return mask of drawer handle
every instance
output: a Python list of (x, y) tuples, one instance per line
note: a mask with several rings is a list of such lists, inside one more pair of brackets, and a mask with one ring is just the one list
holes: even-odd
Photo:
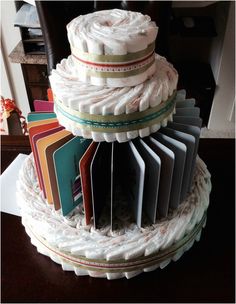
[(48, 79), (48, 76), (46, 72), (44, 71), (41, 72), (41, 73), (44, 78), (47, 79)]

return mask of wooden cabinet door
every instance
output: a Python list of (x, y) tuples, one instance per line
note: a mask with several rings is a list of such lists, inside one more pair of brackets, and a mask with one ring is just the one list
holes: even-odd
[(49, 88), (49, 84), (47, 70), (47, 66), (45, 65), (29, 64), (21, 64), (24, 77), (25, 83), (26, 88), (29, 101), (29, 104), (31, 111), (34, 111), (34, 107), (33, 102), (35, 100), (47, 100), (47, 89)]

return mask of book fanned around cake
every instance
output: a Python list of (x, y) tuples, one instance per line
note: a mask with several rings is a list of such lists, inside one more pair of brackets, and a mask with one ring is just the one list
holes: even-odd
[[(50, 82), (54, 97), (54, 112), (32, 112), (28, 114), (28, 129), (32, 153), (26, 160), (21, 170), (17, 188), (23, 223), (29, 236), (39, 252), (48, 256), (54, 261), (62, 265), (64, 270), (72, 270), (77, 275), (89, 275), (93, 277), (104, 277), (108, 279), (129, 278), (141, 273), (165, 267), (171, 260), (175, 261), (199, 239), (206, 220), (206, 215), (211, 187), (210, 174), (197, 153), (202, 121), (200, 117), (200, 111), (193, 98), (187, 99), (185, 90), (177, 90), (178, 74), (172, 65), (164, 58), (155, 53), (155, 41), (159, 30), (149, 16), (134, 12), (115, 9), (78, 16), (67, 25), (68, 38), (71, 48), (71, 55), (61, 61), (51, 73)], [(48, 108), (46, 104), (38, 102), (39, 107)]]

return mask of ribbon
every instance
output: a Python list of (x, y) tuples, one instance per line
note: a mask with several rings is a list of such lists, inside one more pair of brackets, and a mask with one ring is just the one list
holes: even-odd
[(92, 53), (84, 52), (83, 52), (78, 49), (74, 47), (71, 47), (71, 50), (72, 54), (81, 59), (84, 61), (87, 61), (97, 63), (114, 63), (112, 64), (119, 63), (128, 63), (136, 61), (144, 58), (151, 54), (152, 54), (155, 49), (155, 41), (154, 41), (145, 49), (137, 52), (125, 54), (126, 55), (100, 55)]
[[(146, 64), (145, 65), (138, 68), (132, 67), (130, 69), (128, 68), (123, 69), (119, 68), (114, 69), (114, 71), (110, 71), (110, 69), (103, 69), (103, 72), (102, 70), (95, 67), (91, 67), (85, 66), (82, 67), (86, 69), (86, 75), (91, 77), (106, 78), (123, 78), (138, 75), (143, 73), (150, 67), (155, 63), (155, 54), (151, 59), (151, 61)], [(82, 66), (79, 62), (78, 64), (78, 61), (75, 61), (79, 68)]]
[(155, 265), (157, 265), (166, 260), (170, 259), (183, 248), (184, 248), (193, 241), (195, 240), (198, 234), (204, 226), (207, 216), (206, 212), (205, 212), (200, 222), (195, 226), (191, 232), (186, 235), (180, 240), (176, 242), (171, 246), (156, 253), (147, 256), (143, 256), (135, 258), (128, 260), (121, 259), (114, 261), (109, 261), (102, 259), (89, 259), (83, 256), (77, 256), (65, 251), (59, 251), (58, 248), (53, 247), (44, 239), (38, 235), (35, 234), (30, 226), (25, 224), (27, 232), (31, 238), (33, 237), (37, 242), (52, 254), (56, 255), (60, 260), (65, 262), (73, 266), (92, 271), (98, 271), (102, 273), (107, 272), (124, 272), (135, 271)]
[(79, 127), (80, 128), (96, 132), (113, 133), (125, 132), (134, 130), (138, 130), (159, 123), (169, 116), (174, 110), (175, 102), (176, 90), (167, 100), (156, 106), (148, 109), (144, 111), (127, 114), (126, 113), (118, 115), (100, 115), (85, 113), (70, 108), (66, 106), (54, 95), (54, 110), (60, 113), (67, 118), (72, 121), (78, 123)]
[(74, 61), (78, 68), (84, 68), (86, 75), (91, 77), (108, 78), (122, 78), (136, 75), (140, 74), (144, 72), (155, 63), (155, 41), (144, 50), (138, 52), (125, 54), (126, 55), (99, 55), (90, 53), (82, 52), (72, 47), (72, 55), (75, 60)]

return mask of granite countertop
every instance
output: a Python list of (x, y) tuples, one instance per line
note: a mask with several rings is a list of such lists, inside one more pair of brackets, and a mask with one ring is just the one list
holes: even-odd
[(20, 41), (17, 45), (12, 51), (9, 56), (11, 62), (15, 63), (26, 64), (38, 64), (47, 65), (47, 60), (46, 55), (42, 54), (37, 55), (25, 54), (24, 51), (22, 41)]

